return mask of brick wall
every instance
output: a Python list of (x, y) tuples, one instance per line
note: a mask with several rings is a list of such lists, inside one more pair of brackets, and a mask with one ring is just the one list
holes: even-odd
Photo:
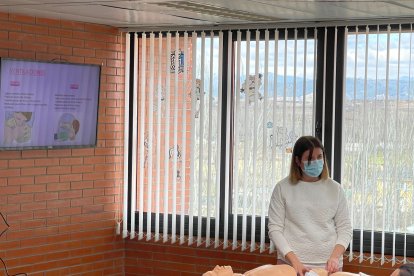
[[(0, 255), (5, 261), (11, 275), (23, 271), (31, 275), (75, 275), (199, 275), (217, 265), (231, 265), (235, 272), (243, 272), (263, 264), (275, 263), (274, 255), (198, 247), (200, 248), (125, 239), (126, 243), (113, 233), (119, 205), (120, 185), (122, 178), (123, 127), (122, 123), (123, 105), (123, 48), (121, 35), (117, 29), (98, 25), (0, 13), (0, 56), (47, 61), (56, 59), (68, 62), (101, 64), (102, 68), (98, 133), (98, 144), (97, 148), (46, 150), (11, 151), (0, 152), (0, 210), (6, 217), (11, 228), (0, 238)], [(360, 264), (356, 261), (351, 263), (345, 262), (345, 270), (355, 272), (360, 271), (379, 276), (390, 274), (393, 269), (388, 265), (381, 267), (376, 263), (372, 265), (367, 262)], [(0, 276), (6, 275), (0, 263)]]
[[(123, 143), (123, 53), (122, 36), (116, 28), (99, 25), (0, 13), (0, 56), (45, 61), (60, 60), (65, 62), (102, 64), (98, 123), (98, 142), (96, 148), (44, 150), (0, 151), (0, 210), (6, 217), (10, 227), (0, 239), (0, 255), (4, 260), (11, 274), (23, 272), (33, 275), (71, 275), (76, 274), (99, 275), (123, 275), (124, 263), (124, 243), (114, 232), (115, 220), (118, 214), (120, 198), (120, 185), (122, 181)], [(6, 275), (1, 262), (0, 275)], [(5, 226), (0, 219), (0, 227)]]
[[(178, 243), (173, 245), (169, 243), (149, 241), (126, 240), (125, 250), (125, 269), (126, 275), (154, 275), (185, 276), (192, 276), (201, 275), (205, 272), (213, 269), (217, 265), (227, 265), (231, 266), (234, 272), (242, 273), (264, 264), (276, 264), (276, 255), (268, 252), (261, 253), (257, 250), (253, 252), (236, 250), (232, 250), (214, 249), (213, 246), (206, 248), (204, 244), (200, 247), (192, 246), (179, 246)], [(346, 259), (344, 261), (344, 271), (357, 273), (362, 272), (374, 276), (389, 276), (398, 265), (392, 267), (391, 263), (387, 263), (382, 266), (377, 262), (370, 264), (368, 260), (361, 263), (357, 260), (350, 262)], [(386, 257), (391, 259), (391, 255)]]

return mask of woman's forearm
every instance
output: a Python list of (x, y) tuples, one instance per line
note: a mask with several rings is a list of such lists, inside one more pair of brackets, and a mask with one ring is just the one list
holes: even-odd
[(346, 249), (342, 245), (336, 244), (332, 252), (330, 257), (333, 258), (337, 258), (337, 259), (343, 255)]

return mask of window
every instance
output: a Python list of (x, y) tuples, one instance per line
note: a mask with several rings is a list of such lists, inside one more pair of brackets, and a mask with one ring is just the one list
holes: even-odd
[(412, 26), (370, 27), (289, 28), (268, 30), (256, 30), (134, 34), (131, 70), (133, 96), (131, 107), (131, 202), (131, 234), (143, 238), (202, 245), (220, 245), (265, 250), (267, 246), (267, 211), (271, 193), (277, 182), (288, 174), (293, 143), (302, 135), (315, 135), (321, 138), (326, 148), (332, 177), (343, 185), (348, 197), (354, 228), (354, 240), (350, 247), (350, 258), (356, 255), (363, 259), (363, 252), (370, 252), (373, 261), (376, 253), (382, 253), (381, 261), (387, 261), (385, 255), (414, 255), (403, 247), (414, 242), (412, 235), (414, 231), (413, 155), (414, 145), (410, 140), (414, 131), (410, 120), (414, 95), (411, 69), (412, 51)]
[[(414, 126), (410, 123), (413, 111), (414, 97), (412, 77), (412, 30), (402, 30), (400, 25), (380, 31), (379, 26), (358, 28), (347, 32), (347, 46), (343, 122), (342, 128), (343, 138), (342, 184), (347, 193), (354, 229), (359, 229), (358, 236), (361, 240), (368, 239), (373, 248), (367, 248), (373, 257), (375, 243), (381, 243), (382, 259), (385, 253), (384, 242), (393, 242), (392, 251), (387, 254), (404, 254), (404, 242), (398, 242), (394, 245), (397, 239), (401, 240), (401, 234), (411, 236), (414, 232), (413, 154), (414, 144), (410, 138), (414, 132)], [(384, 236), (373, 236), (375, 232), (384, 233)], [(389, 239), (385, 238), (385, 234), (393, 236)]]

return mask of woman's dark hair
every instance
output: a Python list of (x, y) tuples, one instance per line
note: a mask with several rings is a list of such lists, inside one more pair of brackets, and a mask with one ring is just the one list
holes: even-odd
[(318, 138), (311, 136), (301, 136), (296, 142), (293, 149), (292, 157), (291, 162), (290, 173), (289, 177), (291, 182), (295, 185), (302, 177), (302, 171), (296, 162), (297, 157), (300, 161), (304, 152), (308, 150), (310, 151), (308, 161), (311, 161), (314, 148), (321, 148), (323, 153), (324, 166), (321, 174), (319, 179), (327, 179), (329, 176), (329, 171), (326, 158), (325, 150), (321, 142)]
[(414, 276), (414, 264), (412, 263), (408, 264), (404, 264), (399, 267), (399, 276)]

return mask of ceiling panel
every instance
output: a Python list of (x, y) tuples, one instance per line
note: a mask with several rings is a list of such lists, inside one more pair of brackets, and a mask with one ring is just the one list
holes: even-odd
[[(403, 17), (412, 17), (414, 13), (414, 9), (410, 8), (405, 5), (404, 6), (397, 3), (392, 2), (378, 1), (373, 2), (371, 1), (350, 1), (348, 2), (343, 1), (339, 2), (336, 2), (332, 4), (338, 7), (342, 7), (350, 10), (354, 12), (361, 11), (371, 14), (377, 18)], [(405, 1), (406, 5), (407, 4), (413, 1)]]
[(317, 22), (345, 20), (405, 18), (414, 20), (414, 0), (371, 1), (363, 0), (299, 0), (215, 0), (187, 0), (183, 1), (157, 0), (102, 0), (98, 1), (90, 0), (0, 0), (0, 11), (41, 17), (62, 19), (103, 24), (118, 27), (134, 27), (138, 28), (164, 26), (241, 24), (261, 23), (272, 22)]

